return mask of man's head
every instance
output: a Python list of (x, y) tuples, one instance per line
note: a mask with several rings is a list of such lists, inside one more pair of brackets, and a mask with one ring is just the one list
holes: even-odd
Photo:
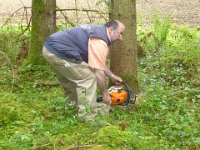
[(111, 41), (112, 42), (116, 41), (117, 40), (122, 40), (124, 32), (125, 32), (125, 25), (122, 23), (116, 20), (110, 20), (112, 21), (108, 21), (105, 25), (107, 27), (109, 35), (110, 35)]

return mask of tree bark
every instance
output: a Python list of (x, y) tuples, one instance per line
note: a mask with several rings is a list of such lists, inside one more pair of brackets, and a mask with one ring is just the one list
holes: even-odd
[(110, 49), (110, 66), (112, 71), (116, 74), (122, 77), (124, 81), (128, 83), (130, 87), (132, 87), (135, 92), (139, 92), (139, 86), (137, 78), (137, 51), (136, 30), (136, 0), (111, 0), (109, 14), (110, 20), (118, 20), (125, 24), (126, 28), (126, 30), (122, 42), (117, 42), (112, 45)]
[(56, 31), (56, 0), (32, 0), (32, 21), (31, 40), (31, 48), (29, 52), (27, 62), (25, 63), (32, 64), (42, 64), (45, 62), (42, 56), (42, 48), (45, 38), (51, 34)]

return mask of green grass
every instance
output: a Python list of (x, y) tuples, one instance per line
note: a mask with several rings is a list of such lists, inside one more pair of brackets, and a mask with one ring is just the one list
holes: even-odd
[[(179, 93), (178, 89), (169, 87), (164, 87), (162, 81), (147, 77), (145, 73), (142, 79), (144, 80), (143, 84), (147, 84), (146, 91), (147, 95), (141, 101), (139, 105), (124, 110), (117, 107), (111, 114), (104, 116), (98, 116), (96, 122), (82, 122), (76, 118), (74, 112), (68, 112), (64, 113), (65, 100), (61, 93), (62, 93), (61, 87), (48, 87), (34, 86), (34, 82), (40, 78), (40, 80), (46, 80), (47, 72), (49, 71), (44, 72), (43, 67), (37, 66), (34, 71), (31, 71), (32, 76), (30, 80), (30, 71), (25, 72), (23, 71), (19, 73), (20, 79), (18, 79), (14, 85), (13, 92), (9, 89), (10, 85), (9, 84), (0, 90), (0, 102), (1, 100), (0, 111), (1, 114), (0, 119), (0, 131), (1, 135), (0, 140), (0, 145), (1, 149), (61, 149), (69, 147), (73, 147), (83, 145), (92, 145), (92, 149), (164, 149), (198, 149), (200, 143), (199, 118), (199, 101), (194, 101), (187, 96), (187, 92), (185, 93)], [(127, 122), (125, 131), (121, 131), (123, 121)], [(186, 96), (185, 98), (181, 96)]]
[[(164, 20), (165, 24), (157, 18), (154, 25), (160, 30), (154, 30), (156, 27), (152, 27), (152, 32), (154, 36), (148, 37), (150, 30), (138, 29), (138, 40), (145, 50), (145, 57), (139, 60), (139, 82), (145, 93), (144, 97), (140, 97), (140, 103), (136, 105), (123, 109), (119, 107), (114, 108), (113, 112), (108, 115), (99, 115), (95, 122), (83, 122), (77, 119), (76, 115), (72, 109), (64, 113), (65, 100), (62, 94), (62, 90), (60, 86), (41, 86), (37, 84), (40, 81), (55, 81), (55, 75), (49, 66), (35, 66), (31, 65), (23, 67), (14, 64), (13, 58), (15, 58), (11, 47), (3, 52), (11, 59), (10, 63), (16, 72), (13, 76), (10, 66), (4, 56), (0, 55), (1, 60), (0, 93), (0, 149), (62, 149), (69, 148), (99, 150), (129, 150), (133, 149), (138, 150), (155, 150), (160, 149), (169, 150), (195, 150), (200, 149), (200, 117), (199, 113), (200, 101), (200, 66), (199, 57), (200, 39), (198, 30), (189, 28), (185, 26), (179, 27), (170, 23), (167, 19)], [(122, 123), (126, 124), (125, 131), (122, 131)], [(21, 46), (16, 45), (18, 49)], [(1, 34), (0, 39), (3, 40)], [(15, 40), (11, 39), (12, 43)], [(10, 44), (5, 44), (5, 47)], [(6, 41), (1, 42), (6, 43)]]

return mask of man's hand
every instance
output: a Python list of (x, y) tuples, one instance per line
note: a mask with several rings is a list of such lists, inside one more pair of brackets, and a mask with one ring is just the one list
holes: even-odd
[(108, 94), (107, 92), (103, 94), (103, 101), (105, 104), (110, 105), (111, 103), (111, 98), (109, 94), (109, 92)]
[(121, 83), (122, 82), (123, 82), (122, 78), (113, 74), (112, 74), (110, 79), (111, 79), (112, 82), (116, 84), (116, 85)]
[(117, 76), (114, 74), (112, 72), (107, 66), (104, 71), (106, 75), (110, 78), (112, 82), (116, 84), (121, 84), (119, 83), (123, 82), (122, 78), (118, 76)]

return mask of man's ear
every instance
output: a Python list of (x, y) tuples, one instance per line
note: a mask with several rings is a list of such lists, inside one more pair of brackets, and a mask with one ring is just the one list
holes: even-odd
[(113, 27), (111, 27), (107, 29), (109, 30), (107, 31), (112, 32), (114, 30)]

